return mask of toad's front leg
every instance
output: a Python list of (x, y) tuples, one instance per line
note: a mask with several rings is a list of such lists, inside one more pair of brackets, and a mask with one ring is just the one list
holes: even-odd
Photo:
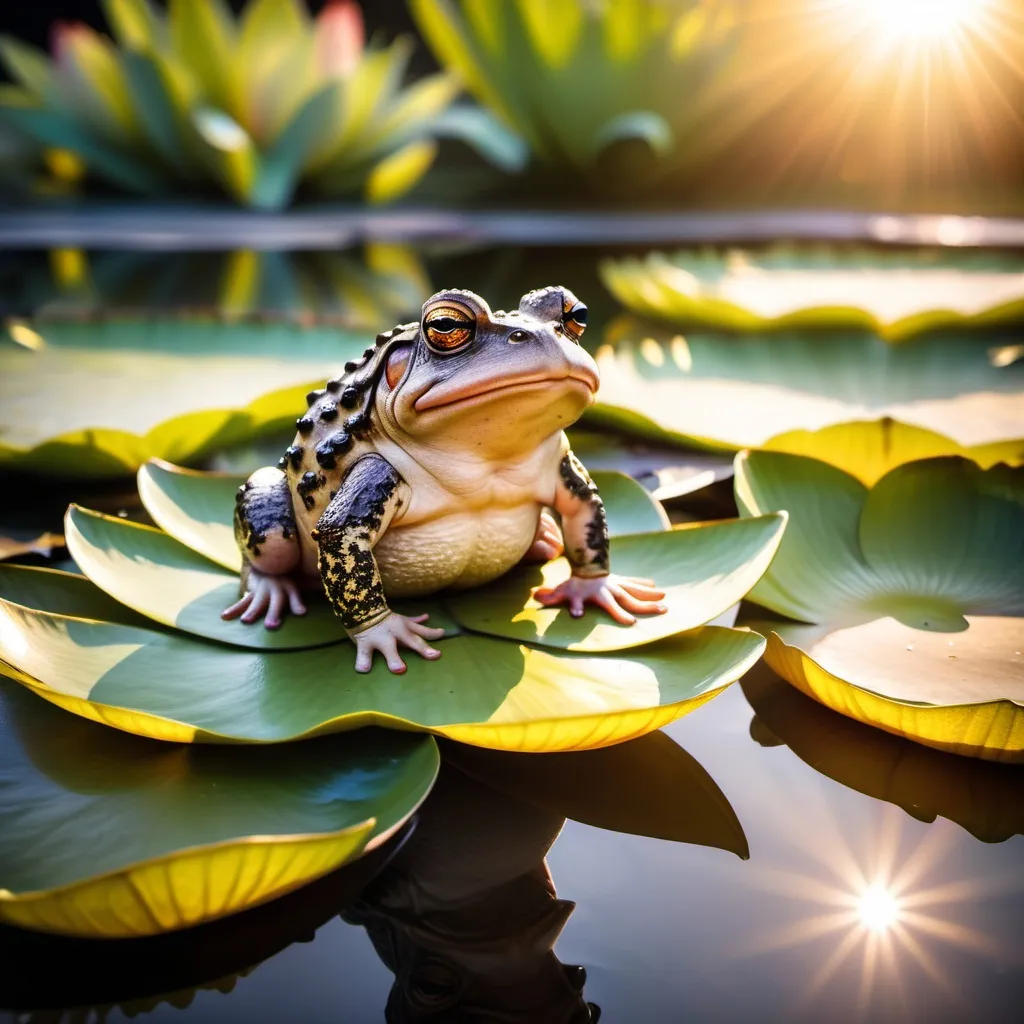
[(369, 672), (375, 651), (382, 652), (392, 673), (403, 674), (407, 668), (398, 652), (399, 645), (410, 648), (431, 661), (439, 657), (441, 653), (426, 642), (444, 636), (444, 631), (424, 625), (427, 616), (408, 617), (393, 613), (386, 601), (381, 577), (373, 552), (374, 545), (390, 524), (397, 510), (409, 500), (408, 488), (396, 470), (380, 455), (368, 455), (355, 463), (345, 478), (341, 488), (328, 505), (312, 534), (318, 546), (318, 563), (326, 594), (357, 649), (355, 667), (358, 672)]
[(665, 595), (652, 580), (614, 575), (609, 570), (609, 538), (606, 514), (598, 490), (586, 470), (572, 452), (564, 453), (559, 468), (559, 481), (556, 492), (555, 508), (561, 516), (566, 556), (573, 568), (570, 578), (557, 586), (536, 591), (534, 597), (543, 605), (567, 604), (572, 617), (582, 617), (585, 604), (592, 603), (602, 608), (622, 625), (633, 625), (636, 614), (662, 614), (667, 608), (661, 602)]

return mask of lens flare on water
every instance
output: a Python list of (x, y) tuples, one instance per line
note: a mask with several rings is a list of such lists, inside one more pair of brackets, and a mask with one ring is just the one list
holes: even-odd
[[(960, 998), (943, 963), (945, 946), (987, 957), (1007, 969), (1019, 967), (1019, 958), (979, 930), (956, 921), (963, 905), (1021, 890), (1019, 873), (1007, 877), (963, 878), (941, 882), (957, 826), (939, 818), (918, 838), (908, 834), (905, 815), (895, 807), (886, 808), (879, 824), (851, 835), (823, 800), (814, 798), (780, 823), (792, 839), (798, 859), (806, 861), (800, 869), (761, 864), (744, 879), (752, 887), (785, 900), (778, 924), (752, 936), (735, 952), (741, 959), (802, 947), (814, 948), (818, 962), (801, 989), (801, 1003), (806, 1011), (821, 998), (841, 973), (855, 972), (858, 984), (858, 1015), (864, 1016), (878, 999), (904, 999), (917, 971), (954, 1003)], [(807, 823), (811, 809), (816, 827), (808, 833)]]
[(867, 928), (878, 933), (884, 932), (900, 918), (900, 903), (883, 885), (875, 884), (866, 889), (859, 898), (857, 908), (862, 924)]

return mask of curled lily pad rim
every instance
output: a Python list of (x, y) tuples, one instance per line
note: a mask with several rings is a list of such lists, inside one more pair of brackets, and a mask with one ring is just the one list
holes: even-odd
[[(182, 859), (205, 856), (224, 850), (247, 847), (290, 845), (321, 841), (327, 843), (350, 837), (369, 835), (378, 820), (374, 817), (370, 817), (354, 825), (330, 832), (310, 833), (253, 835), (184, 847), (179, 850), (132, 862), (125, 866), (50, 888), (14, 892), (0, 887), (0, 918), (3, 918), (3, 904), (13, 904), (57, 897), (78, 889), (111, 880), (135, 870), (156, 867)], [(372, 838), (373, 846), (368, 842), (359, 846), (359, 851), (368, 852), (385, 842), (402, 827), (404, 821)]]
[[(909, 701), (887, 696), (835, 675), (799, 646), (789, 643), (770, 626), (751, 622), (749, 627), (767, 637), (764, 658), (769, 667), (798, 690), (825, 707), (863, 724), (934, 749), (957, 755), (1010, 764), (1024, 763), (1024, 744), (1014, 748), (1005, 744), (966, 743), (950, 735), (948, 719), (951, 714), (979, 722), (986, 713), (992, 718), (999, 715), (1014, 733), (1024, 733), (1024, 705), (1010, 698), (997, 698), (977, 701), (942, 704)], [(899, 727), (890, 718), (894, 715), (913, 715), (915, 720), (911, 727)], [(809, 677), (804, 663), (809, 663), (827, 684), (821, 685)], [(854, 710), (835, 698), (835, 692), (852, 696), (856, 706)]]
[[(256, 738), (228, 734), (142, 709), (106, 703), (57, 689), (6, 661), (0, 660), (0, 675), (6, 675), (49, 702), (72, 713), (137, 736), (173, 743), (206, 742), (219, 745), (268, 746), (297, 742), (371, 726), (444, 737), (473, 746), (489, 746), (475, 741), (479, 734), (498, 733), (513, 724), (528, 728), (581, 724), (595, 718), (594, 713), (533, 718), (519, 723), (467, 721), (428, 726), (412, 719), (373, 710), (358, 711), (333, 716), (308, 729), (286, 736)], [(761, 658), (766, 648), (765, 638), (752, 630), (722, 626), (702, 626), (677, 636), (707, 632), (712, 635), (743, 634), (756, 639), (747, 652), (699, 689), (682, 699), (648, 707), (635, 707), (603, 712), (601, 716), (605, 720), (648, 716), (649, 720), (663, 719), (658, 729), (723, 692)], [(107, 622), (44, 612), (0, 598), (0, 618), (7, 604), (33, 616), (103, 626)], [(554, 659), (593, 660), (601, 655), (552, 650), (524, 644), (515, 645)], [(612, 742), (595, 747), (573, 746), (548, 748), (559, 753), (614, 745), (655, 730), (647, 728), (616, 736)], [(303, 651), (287, 652), (248, 652), (278, 657), (301, 657)], [(543, 749), (498, 746), (491, 749), (544, 753)], [(478, 637), (494, 643), (512, 643), (495, 637)], [(607, 652), (613, 657), (631, 652)], [(200, 647), (208, 641), (193, 640)], [(672, 643), (671, 637), (659, 643)], [(472, 641), (473, 636), (458, 638)]]

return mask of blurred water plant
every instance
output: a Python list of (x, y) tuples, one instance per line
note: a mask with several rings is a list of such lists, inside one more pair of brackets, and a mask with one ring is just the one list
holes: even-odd
[(0, 39), (0, 58), (17, 83), (0, 94), (0, 117), (40, 143), (75, 153), (94, 175), (119, 189), (151, 195), (174, 191), (201, 191), (212, 185), (241, 203), (265, 210), (287, 206), (297, 186), (319, 195), (363, 194), (372, 202), (388, 202), (412, 188), (434, 160), (431, 126), (459, 88), (451, 75), (435, 74), (404, 90), (401, 86), (411, 49), (408, 40), (365, 45), (362, 15), (354, 0), (333, 0), (312, 20), (300, 0), (252, 0), (236, 21), (222, 0), (170, 0), (166, 14), (148, 0), (105, 0), (104, 7), (117, 44), (83, 25), (56, 25), (52, 59), (11, 37)]
[(493, 139), (492, 149), (509, 150), (508, 132), (525, 142), (522, 162), (532, 161), (534, 170), (578, 191), (581, 174), (594, 192), (641, 197), (654, 187), (678, 192), (732, 140), (719, 87), (734, 68), (742, 17), (749, 16), (751, 4), (728, 0), (588, 0), (409, 0), (414, 18), (439, 61), (460, 75), (468, 90), (493, 113), (493, 122), (477, 122), (479, 136)]
[(151, 464), (140, 471), (140, 493), (147, 510), (168, 532), (71, 506), (64, 524), (68, 548), (84, 575), (7, 566), (0, 575), (0, 668), (40, 696), (85, 717), (151, 738), (180, 742), (274, 743), (373, 725), (436, 733), (462, 742), (501, 749), (546, 751), (599, 748), (656, 730), (714, 697), (759, 658), (764, 641), (754, 633), (705, 624), (731, 610), (763, 573), (779, 544), (786, 515), (715, 523), (685, 530), (667, 530), (664, 514), (639, 484), (622, 477), (607, 484), (610, 530), (649, 529), (616, 537), (613, 556), (619, 572), (656, 576), (666, 592), (667, 613), (625, 628), (596, 613), (572, 620), (566, 611), (544, 608), (531, 597), (535, 588), (569, 574), (566, 560), (522, 568), (466, 597), (416, 601), (447, 634), (440, 663), (410, 658), (407, 675), (394, 676), (379, 661), (368, 674), (356, 673), (343, 628), (324, 601), (274, 631), (223, 621), (218, 612), (238, 589), (239, 552), (232, 536), (233, 497), (240, 478), (184, 472), (167, 464)]
[(755, 516), (786, 508), (792, 519), (773, 564), (749, 594), (749, 599), (794, 621), (749, 622), (768, 638), (766, 662), (805, 694), (849, 717), (941, 750), (998, 761), (1024, 761), (1024, 549), (1024, 470), (1000, 465), (986, 470), (961, 457), (923, 459), (895, 467), (869, 487), (836, 467), (807, 456), (765, 451), (740, 453), (736, 461), (735, 495), (742, 515)]
[(800, 328), (866, 328), (891, 341), (901, 341), (927, 330), (950, 327), (979, 326), (1024, 320), (1024, 260), (1009, 254), (915, 250), (909, 252), (779, 244), (762, 252), (698, 250), (605, 260), (601, 267), (602, 279), (613, 295), (633, 312), (684, 327), (699, 325), (728, 330), (758, 331)]

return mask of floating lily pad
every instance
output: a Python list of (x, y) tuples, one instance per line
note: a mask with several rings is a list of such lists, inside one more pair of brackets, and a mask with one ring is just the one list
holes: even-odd
[(285, 429), (304, 407), (303, 397), (312, 381), (323, 381), (364, 348), (367, 336), (332, 328), (301, 328), (293, 325), (219, 324), (179, 320), (99, 322), (59, 322), (19, 325), (22, 340), (34, 339), (31, 346), (8, 339), (0, 340), (0, 467), (63, 477), (114, 477), (133, 474), (150, 456), (191, 463), (222, 447), (238, 445), (265, 430)]
[(699, 325), (730, 330), (755, 331), (812, 327), (866, 328), (891, 341), (901, 341), (928, 329), (986, 325), (1024, 319), (1024, 262), (1016, 257), (985, 253), (950, 253), (938, 251), (897, 251), (780, 245), (763, 252), (684, 251), (671, 255), (655, 252), (644, 257), (605, 261), (600, 269), (605, 284), (616, 298), (634, 312), (684, 326)]
[(222, 620), (220, 612), (238, 599), (239, 575), (220, 567), (160, 530), (71, 506), (65, 519), (65, 536), (71, 555), (88, 578), (117, 601), (160, 623), (195, 635), (237, 646), (271, 650), (299, 648), (347, 640), (346, 632), (326, 601), (311, 602), (307, 615), (289, 617), (286, 628), (268, 631), (260, 624), (247, 626), (236, 620)]
[(412, 814), (432, 786), (439, 763), (432, 739), (377, 731), (337, 740), (332, 738), (267, 750), (187, 747), (156, 743), (112, 731), (63, 712), (7, 680), (0, 682), (0, 919), (23, 926), (66, 934), (101, 937), (146, 935), (186, 927), (262, 903), (318, 877), (382, 842)]
[(752, 452), (737, 457), (736, 498), (745, 516), (785, 507), (792, 518), (773, 565), (748, 596), (757, 603), (810, 625), (766, 623), (755, 626), (770, 636), (766, 658), (774, 669), (807, 694), (854, 718), (940, 749), (997, 760), (1024, 760), (1024, 574), (1024, 470), (1000, 466), (985, 470), (962, 458), (929, 459), (905, 464), (884, 475), (870, 491), (848, 474), (817, 460), (783, 453)]
[(812, 431), (839, 423), (885, 417), (947, 436), (958, 444), (970, 447), (1024, 438), (1024, 360), (1001, 365), (985, 341), (962, 334), (933, 334), (906, 345), (892, 346), (872, 334), (849, 331), (820, 336), (791, 333), (754, 337), (707, 333), (685, 335), (627, 317), (613, 324), (597, 356), (602, 382), (598, 402), (583, 419), (592, 426), (616, 429), (658, 442), (701, 446), (717, 450), (760, 447), (777, 435), (797, 430)]
[(489, 586), (445, 597), (445, 605), (459, 622), (473, 631), (566, 650), (594, 652), (632, 648), (694, 628), (718, 616), (738, 602), (764, 573), (778, 548), (786, 524), (785, 516), (768, 515), (757, 519), (714, 522), (666, 532), (619, 537), (612, 546), (612, 569), (623, 575), (653, 578), (666, 591), (666, 614), (640, 617), (634, 625), (622, 626), (603, 615), (588, 615), (575, 620), (564, 607), (544, 607), (531, 596), (538, 587), (554, 587), (570, 575), (570, 566), (563, 557), (540, 566), (521, 566)]
[(933, 457), (956, 455), (971, 459), (986, 468), (1001, 462), (1016, 466), (1024, 462), (1024, 438), (965, 448), (944, 435), (886, 418), (874, 421), (861, 421), (834, 425), (815, 431), (793, 431), (771, 438), (763, 445), (765, 449), (809, 456), (838, 467), (870, 487), (890, 470), (903, 463)]
[[(241, 566), (241, 559), (233, 531), (233, 515), (237, 488), (245, 481), (245, 476), (190, 471), (155, 459), (139, 469), (138, 477), (139, 492), (146, 509), (155, 521), (167, 534), (221, 566), (237, 573)], [(593, 475), (605, 503), (610, 530), (613, 535), (666, 529), (669, 521), (662, 508), (638, 483), (619, 472), (599, 472)]]
[(352, 648), (345, 644), (284, 653), (233, 648), (180, 635), (68, 617), (0, 601), (0, 657), (27, 678), (37, 693), (70, 709), (142, 735), (186, 741), (270, 743), (372, 725), (428, 731), (472, 744), (519, 750), (568, 750), (608, 745), (657, 729), (705, 702), (738, 677), (759, 657), (765, 643), (757, 634), (719, 627), (698, 629), (624, 655), (586, 656), (542, 651), (488, 637), (456, 637), (440, 642), (444, 657), (437, 663), (409, 657), (407, 675), (395, 676), (378, 660), (368, 675), (354, 672)]
[(1024, 833), (1024, 767), (969, 760), (933, 750), (839, 715), (794, 689), (762, 662), (744, 677), (741, 687), (756, 715), (751, 727), (752, 734), (766, 727), (774, 737), (774, 743), (784, 743), (808, 765), (844, 785), (875, 798), (896, 804), (917, 820), (932, 822), (939, 815), (955, 822), (984, 842), (999, 842)]

